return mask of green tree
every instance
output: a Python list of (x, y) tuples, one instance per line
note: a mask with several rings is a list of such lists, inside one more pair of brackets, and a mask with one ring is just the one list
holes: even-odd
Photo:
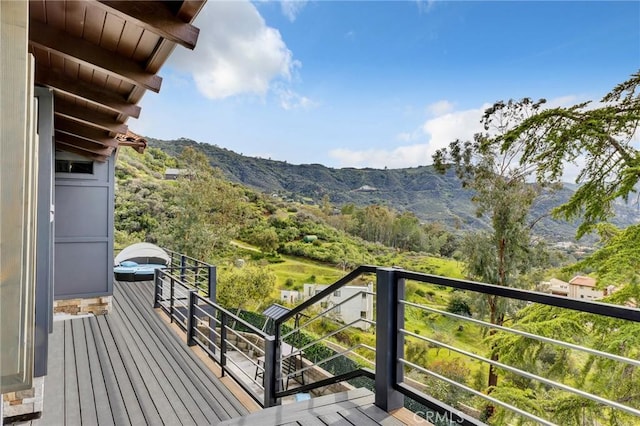
[(171, 189), (168, 203), (167, 216), (158, 239), (161, 244), (199, 259), (210, 260), (234, 238), (238, 230), (250, 215), (242, 189), (224, 180), (219, 171), (212, 168), (204, 154), (190, 147), (183, 149), (180, 159), (181, 167), (187, 171), (176, 181)]
[[(510, 287), (521, 287), (524, 283), (518, 277), (530, 267), (528, 255), (531, 245), (529, 214), (536, 197), (541, 194), (544, 186), (527, 184), (527, 180), (536, 170), (535, 164), (518, 161), (525, 141), (520, 140), (506, 148), (500, 146), (500, 137), (519, 124), (524, 119), (536, 113), (542, 103), (526, 99), (520, 102), (510, 102), (489, 108), (482, 119), (486, 133), (475, 135), (473, 141), (454, 141), (446, 148), (437, 151), (434, 157), (434, 165), (439, 172), (444, 173), (453, 166), (464, 186), (474, 191), (472, 201), (476, 204), (478, 216), (486, 218), (491, 225), (491, 230), (475, 234), (466, 239), (462, 248), (465, 255), (467, 272), (473, 278), (488, 283)], [(492, 324), (502, 325), (511, 306), (506, 299), (487, 294), (474, 310), (481, 315), (486, 314)], [(497, 370), (490, 365), (488, 380), (490, 390), (498, 384)], [(492, 349), (491, 360), (498, 360), (499, 353)], [(551, 182), (544, 181), (545, 186)]]
[(267, 228), (262, 228), (258, 229), (253, 232), (253, 243), (259, 247), (263, 253), (269, 254), (275, 252), (279, 245), (279, 237), (277, 232), (272, 226)]
[[(570, 107), (560, 107), (537, 111), (534, 115), (527, 117), (518, 125), (498, 137), (503, 153), (520, 146), (520, 164), (533, 164), (537, 166), (536, 176), (539, 181), (556, 180), (561, 179), (567, 165), (578, 162), (584, 164), (575, 182), (580, 185), (568, 202), (555, 210), (556, 216), (572, 219), (580, 217), (583, 221), (578, 230), (578, 237), (589, 231), (599, 222), (611, 217), (615, 201), (621, 197), (626, 200), (634, 190), (640, 178), (640, 151), (635, 143), (640, 119), (640, 72), (636, 72), (626, 81), (618, 85), (602, 98), (599, 105), (595, 106), (590, 102), (581, 103)], [(504, 104), (498, 103), (493, 108), (502, 108)]]
[(242, 268), (233, 268), (229, 270), (222, 270), (218, 278), (217, 289), (217, 300), (223, 306), (230, 308), (244, 309), (250, 307), (258, 308), (265, 304), (274, 288), (276, 280), (275, 274), (268, 269), (255, 266), (246, 266)]

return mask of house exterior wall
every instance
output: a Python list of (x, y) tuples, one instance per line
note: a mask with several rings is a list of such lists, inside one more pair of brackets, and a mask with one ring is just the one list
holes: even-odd
[(302, 299), (302, 296), (299, 291), (291, 290), (281, 290), (280, 293), (280, 301), (292, 304), (297, 302)]
[(555, 278), (552, 278), (549, 282), (549, 287), (551, 291), (551, 293), (557, 295), (568, 296), (569, 292), (569, 287), (570, 287), (569, 283), (566, 282)]
[(603, 298), (603, 291), (599, 290), (594, 287), (586, 286), (571, 284), (570, 286), (569, 297), (577, 299), (596, 300)]
[(2, 236), (0, 254), (0, 343), (2, 349), (0, 359), (0, 388), (3, 393), (32, 389), (33, 375), (33, 358), (34, 296), (36, 269), (36, 250), (37, 168), (38, 164), (37, 149), (37, 136), (35, 132), (35, 102), (33, 98), (33, 58), (28, 53), (28, 2), (0, 2), (0, 94), (0, 194), (0, 232)]
[[(332, 311), (339, 319), (345, 323), (350, 323), (358, 319), (363, 318), (369, 320), (373, 320), (373, 296), (362, 292), (373, 292), (373, 283), (366, 286), (345, 286), (327, 297), (322, 303), (326, 303), (326, 307), (341, 305)], [(308, 283), (303, 286), (303, 295), (305, 299), (313, 296), (328, 287), (327, 285), (310, 284)], [(366, 322), (358, 322), (353, 325), (364, 330), (369, 329), (371, 325)], [(351, 297), (357, 294), (357, 296)]]
[[(113, 286), (114, 192), (114, 173), (115, 153), (105, 163), (93, 162), (93, 174), (55, 173), (55, 285), (54, 296), (55, 300), (87, 298), (111, 295)], [(84, 158), (67, 153), (58, 153), (56, 160), (61, 159), (88, 161)]]

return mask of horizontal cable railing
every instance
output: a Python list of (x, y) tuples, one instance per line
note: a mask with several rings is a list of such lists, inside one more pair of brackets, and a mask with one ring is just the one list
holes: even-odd
[(208, 297), (212, 288), (215, 288), (216, 270), (215, 266), (186, 255), (164, 248), (170, 257), (170, 262), (167, 269), (178, 272), (180, 282), (190, 287), (195, 288), (202, 292)]
[[(394, 274), (395, 285), (403, 287), (406, 280), (463, 290), (480, 296), (491, 295), (525, 302), (524, 306), (543, 305), (570, 310), (579, 313), (585, 313), (635, 322), (640, 321), (640, 310), (597, 302), (585, 301), (535, 292), (480, 283), (397, 270)], [(493, 366), (503, 379), (506, 374), (521, 377), (548, 389), (555, 389), (604, 407), (628, 414), (640, 421), (640, 410), (636, 407), (579, 388), (576, 383), (568, 384), (545, 377), (539, 372), (529, 371), (525, 368), (498, 361), (498, 357), (489, 358), (440, 340), (424, 336), (407, 329), (400, 323), (397, 334), (405, 341), (422, 342), (423, 346), (443, 349), (460, 355), (462, 359), (475, 360), (486, 366)], [(398, 308), (404, 318), (407, 309), (428, 312), (464, 323), (472, 324), (483, 329), (501, 333), (506, 336), (510, 334), (571, 351), (572, 356), (577, 360), (587, 359), (578, 354), (583, 352), (587, 356), (605, 358), (634, 368), (640, 366), (639, 360), (561, 340), (557, 338), (544, 336), (518, 329), (518, 324), (509, 327), (449, 312), (398, 298)], [(414, 370), (443, 382), (463, 392), (483, 400), (488, 404), (498, 406), (518, 416), (543, 424), (554, 424), (552, 418), (542, 418), (539, 413), (528, 412), (522, 407), (493, 397), (491, 390), (481, 392), (466, 385), (401, 356), (396, 359), (405, 369)], [(405, 380), (399, 380), (397, 384), (399, 391), (434, 409), (438, 410), (427, 397), (428, 389), (420, 390)], [(636, 397), (636, 404), (640, 403)]]
[[(279, 361), (284, 362), (290, 358), (299, 357), (295, 370), (283, 374), (285, 385), (291, 378), (300, 377), (301, 391), (307, 391), (339, 382), (335, 379), (351, 380), (361, 377), (371, 377), (371, 372), (366, 370), (360, 365), (375, 366), (371, 358), (375, 357), (375, 348), (365, 343), (359, 343), (340, 345), (341, 341), (351, 335), (366, 334), (375, 340), (372, 332), (376, 325), (374, 308), (375, 292), (371, 291), (372, 285), (353, 285), (354, 281), (374, 272), (376, 268), (364, 265), (358, 268), (333, 284), (316, 290), (314, 284), (309, 287), (317, 293), (275, 321), (274, 334), (278, 345), (293, 345), (291, 352), (281, 357)], [(272, 392), (276, 400), (292, 393), (285, 386)], [(368, 352), (369, 358), (362, 355), (357, 351)], [(276, 385), (282, 382), (274, 381)]]
[[(171, 322), (175, 323), (186, 332), (188, 346), (198, 346), (220, 365), (223, 376), (229, 375), (257, 402), (262, 405), (264, 401), (265, 387), (271, 374), (269, 369), (274, 363), (259, 362), (260, 357), (266, 360), (267, 351), (274, 352), (273, 338), (243, 319), (200, 294), (199, 290), (181, 281), (179, 276), (174, 275), (171, 270), (157, 270), (154, 282), (154, 306), (167, 313)], [(242, 333), (233, 328), (239, 324), (251, 333)], [(249, 354), (258, 354), (257, 360)]]

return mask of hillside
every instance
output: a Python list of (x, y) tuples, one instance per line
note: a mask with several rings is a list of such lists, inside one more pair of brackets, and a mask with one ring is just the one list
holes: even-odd
[[(400, 169), (364, 169), (348, 168), (336, 169), (317, 164), (296, 165), (285, 162), (244, 156), (217, 146), (185, 139), (166, 141), (149, 138), (150, 146), (158, 148), (173, 156), (177, 155), (187, 146), (196, 147), (207, 155), (212, 165), (220, 169), (228, 179), (246, 185), (263, 192), (297, 200), (318, 203), (327, 195), (332, 204), (339, 207), (352, 203), (359, 207), (374, 204), (386, 205), (399, 211), (411, 211), (422, 220), (428, 222), (441, 222), (451, 230), (467, 230), (484, 228), (487, 224), (475, 215), (475, 208), (471, 201), (471, 192), (462, 188), (461, 182), (452, 173), (440, 175), (430, 166)], [(535, 233), (550, 241), (573, 241), (577, 225), (545, 217), (536, 226)], [(546, 216), (552, 208), (566, 201), (574, 191), (575, 185), (566, 185), (564, 189), (535, 205), (532, 217)], [(620, 203), (614, 223), (624, 226), (640, 221), (640, 211)]]

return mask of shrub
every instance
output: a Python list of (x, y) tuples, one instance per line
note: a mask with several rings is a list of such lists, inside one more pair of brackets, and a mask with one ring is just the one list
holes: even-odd
[(449, 312), (460, 315), (471, 316), (472, 312), (469, 306), (463, 297), (458, 295), (452, 295), (448, 303), (446, 310)]

